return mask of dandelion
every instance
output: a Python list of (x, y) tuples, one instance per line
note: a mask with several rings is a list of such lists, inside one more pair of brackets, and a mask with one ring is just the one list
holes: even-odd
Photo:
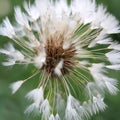
[(19, 88), (20, 88), (24, 81), (20, 80), (22, 81), (18, 81), (11, 84), (10, 86), (12, 90), (13, 95)]
[(111, 38), (109, 38), (110, 34), (115, 34), (120, 32), (120, 27), (119, 23), (114, 16), (108, 13), (106, 9), (103, 5), (97, 5), (95, 0), (73, 0), (69, 6), (65, 0), (43, 0), (34, 0), (36, 1), (32, 4), (24, 2), (24, 6), (25, 12), (21, 11), (20, 7), (15, 7), (15, 18), (16, 22), (14, 26), (7, 17), (0, 26), (0, 34), (9, 38), (21, 48), (18, 50), (10, 43), (7, 44), (4, 49), (0, 49), (0, 53), (1, 53), (8, 57), (7, 61), (3, 62), (3, 66), (10, 66), (18, 64), (33, 65), (35, 70), (34, 74), (24, 80), (17, 81), (11, 85), (12, 91), (14, 93), (27, 81), (35, 76), (39, 74), (40, 76), (39, 82), (38, 86), (29, 92), (25, 97), (32, 102), (30, 106), (26, 109), (25, 113), (37, 113), (37, 115), (41, 115), (42, 120), (80, 120), (89, 119), (93, 115), (100, 111), (104, 111), (107, 106), (104, 102), (105, 92), (107, 92), (113, 95), (119, 91), (117, 87), (117, 79), (109, 77), (109, 70), (120, 70), (120, 44), (117, 42), (113, 42)]

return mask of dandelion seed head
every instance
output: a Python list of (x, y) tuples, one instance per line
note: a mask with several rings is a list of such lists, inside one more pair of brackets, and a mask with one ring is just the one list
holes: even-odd
[(64, 74), (62, 75), (69, 73), (69, 71), (73, 66), (75, 63), (75, 61), (73, 59), (75, 55), (75, 51), (76, 51), (74, 47), (75, 46), (70, 46), (70, 48), (69, 48), (65, 50), (64, 50), (62, 46), (63, 46), (64, 36), (60, 35), (56, 36), (56, 37), (54, 36), (52, 37), (47, 40), (46, 43), (45, 47), (46, 51), (46, 60), (45, 64), (42, 69), (46, 69), (44, 70), (50, 74), (52, 75), (50, 76), (54, 76)]
[(108, 13), (106, 8), (102, 5), (97, 5), (95, 0), (74, 0), (68, 5), (65, 0), (43, 0), (35, 0), (35, 2), (31, 4), (31, 3), (24, 2), (24, 7), (25, 11), (23, 13), (19, 6), (15, 7), (15, 25), (7, 18), (4, 19), (3, 24), (0, 25), (0, 35), (8, 37), (15, 43), (19, 46), (19, 50), (14, 47), (13, 44), (9, 43), (2, 49), (0, 49), (0, 53), (8, 57), (3, 63), (4, 66), (10, 66), (20, 64), (28, 65), (32, 64), (35, 72), (29, 77), (21, 81), (16, 82), (11, 85), (12, 91), (14, 94), (22, 85), (22, 84), (39, 74), (38, 82), (38, 86), (26, 94), (26, 98), (32, 102), (26, 109), (25, 113), (34, 113), (37, 115), (41, 115), (42, 120), (80, 120), (89, 119), (92, 115), (96, 114), (100, 111), (104, 111), (107, 106), (104, 102), (105, 93), (107, 92), (112, 95), (115, 95), (119, 91), (117, 87), (118, 82), (115, 77), (111, 78), (107, 73), (111, 70), (120, 70), (120, 45), (118, 42), (114, 42), (109, 36), (120, 32), (120, 27), (119, 23), (114, 16)]

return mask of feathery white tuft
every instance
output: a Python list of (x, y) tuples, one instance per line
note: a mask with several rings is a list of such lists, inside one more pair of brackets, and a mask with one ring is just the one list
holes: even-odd
[(50, 107), (49, 102), (46, 98), (42, 103), (40, 107), (40, 113), (42, 113), (42, 117), (45, 119), (48, 119), (50, 114)]
[(27, 114), (29, 114), (34, 113), (35, 115), (39, 114), (39, 108), (37, 108), (35, 103), (34, 103), (30, 105), (26, 108), (26, 109), (24, 113)]
[(93, 77), (95, 81), (99, 83), (100, 80), (101, 82), (101, 75), (102, 77), (104, 70), (105, 72), (104, 68), (104, 64), (103, 63), (100, 63), (96, 64), (92, 64), (92, 66), (87, 69), (89, 69), (91, 74)]
[(6, 62), (2, 62), (2, 65), (7, 66), (11, 66), (15, 64), (15, 60), (14, 62), (13, 59), (8, 59), (8, 61)]
[[(77, 19), (81, 19), (81, 21), (85, 24), (90, 23), (92, 20), (92, 16), (93, 16), (95, 12), (96, 6), (95, 2), (90, 0), (83, 0), (85, 1), (79, 0), (74, 0), (71, 7), (72, 7), (72, 11), (73, 13), (77, 13), (77, 16), (75, 16), (79, 18)], [(79, 10), (79, 14), (78, 12)], [(87, 9), (84, 9), (85, 8)]]
[(63, 60), (60, 60), (60, 61), (55, 68), (54, 71), (56, 75), (61, 76), (62, 75), (61, 70), (63, 68), (63, 64), (64, 64)]
[(111, 69), (116, 70), (120, 70), (120, 64), (116, 64), (114, 65), (108, 65), (105, 67)]
[(8, 18), (6, 17), (4, 21), (3, 20), (3, 24), (0, 28), (0, 33), (1, 35), (6, 36), (12, 39), (13, 37), (14, 39), (15, 34), (16, 36), (14, 28), (11, 24)]
[(49, 120), (55, 120), (55, 118), (53, 114), (51, 114), (49, 118)]
[(51, 7), (50, 5), (50, 2), (47, 0), (42, 1), (44, 0), (35, 0), (35, 3), (38, 9), (41, 16), (47, 15), (45, 14), (51, 11), (49, 11)]
[(111, 63), (115, 64), (119, 64), (120, 62), (120, 52), (115, 50), (112, 51), (105, 54), (107, 58), (108, 58)]
[(3, 62), (3, 65), (7, 66), (12, 65), (14, 65), (17, 61), (20, 62), (24, 61), (24, 55), (19, 51), (14, 48), (14, 46), (10, 43), (9, 43), (4, 47), (7, 49), (0, 49), (0, 53), (2, 53), (8, 56), (9, 56), (8, 62)]
[(83, 105), (82, 105), (85, 110), (86, 110), (88, 117), (89, 119), (89, 116), (93, 115), (92, 104), (91, 98), (90, 100), (86, 101), (83, 102)]
[(87, 109), (84, 109), (86, 108), (82, 105), (80, 105), (79, 108), (79, 113), (82, 119), (87, 118), (87, 119), (90, 118), (89, 110), (88, 112)]
[(120, 44), (117, 42), (112, 43), (114, 42), (112, 42), (110, 46), (108, 48), (120, 51)]
[(31, 5), (26, 2), (24, 2), (24, 7), (28, 14), (32, 19), (33, 22), (37, 20), (40, 16), (40, 14), (39, 10), (36, 5), (37, 4), (33, 4)]
[(40, 110), (39, 112), (42, 102), (44, 101), (43, 88), (41, 87), (39, 88), (37, 88), (29, 92), (26, 96), (26, 97), (28, 100), (32, 100), (34, 102), (26, 109), (27, 110), (24, 112), (29, 114), (33, 112), (37, 114), (39, 114)]
[(119, 23), (114, 16), (110, 14), (106, 14), (105, 17), (106, 15), (106, 19), (103, 20), (101, 24), (101, 25), (104, 29), (106, 32), (106, 33), (110, 34), (115, 33), (119, 33), (120, 32), (120, 28)]
[(59, 114), (57, 113), (55, 117), (55, 120), (61, 120)]
[(49, 120), (60, 120), (60, 118), (58, 114), (55, 115), (55, 117), (52, 113), (49, 118)]
[(73, 119), (77, 120), (81, 120), (81, 117), (78, 111), (76, 110), (79, 109), (79, 103), (75, 98), (70, 95), (68, 97), (66, 109), (66, 119), (69, 120), (75, 120)]
[(112, 39), (111, 38), (107, 38), (105, 39), (101, 39), (98, 41), (96, 42), (99, 44), (106, 44), (104, 45), (112, 44)]
[(35, 55), (34, 62), (35, 66), (38, 68), (40, 68), (45, 64), (46, 60), (46, 56), (45, 49), (42, 49), (36, 57)]
[(22, 25), (21, 26), (26, 28), (31, 31), (31, 28), (28, 21), (26, 14), (21, 11), (20, 7), (16, 7), (15, 10), (15, 18), (18, 24)]
[[(111, 78), (108, 77), (103, 74), (104, 70), (102, 67), (104, 66), (101, 64), (97, 64), (95, 65), (94, 66), (90, 68), (91, 73), (94, 78), (97, 85), (100, 89), (104, 89), (108, 90), (109, 93), (113, 95), (117, 93), (119, 91), (117, 87), (117, 81), (115, 79)], [(95, 69), (98, 67), (100, 69)]]
[(39, 88), (37, 88), (29, 92), (26, 96), (28, 99), (29, 100), (33, 100), (34, 104), (35, 102), (36, 107), (39, 107), (41, 103), (42, 103), (44, 99), (43, 92), (43, 88), (41, 87)]
[[(97, 95), (98, 94), (102, 94), (102, 90), (101, 92), (100, 90), (95, 82), (88, 82), (85, 89), (86, 92), (89, 97), (92, 98), (92, 97)], [(99, 81), (99, 83), (100, 83), (100, 82)]]
[(10, 87), (12, 90), (12, 94), (16, 93), (21, 86), (24, 82), (25, 81), (22, 80), (15, 82), (10, 85)]
[(93, 111), (95, 114), (100, 111), (104, 111), (107, 106), (106, 105), (103, 100), (104, 100), (104, 97), (103, 99), (99, 93), (98, 95), (93, 97), (93, 106), (92, 104)]
[(104, 81), (105, 86), (106, 86), (108, 91), (109, 91), (110, 94), (114, 95), (118, 93), (119, 89), (117, 87), (118, 83), (116, 82), (118, 81), (112, 78), (109, 78), (105, 76), (102, 76), (102, 78)]

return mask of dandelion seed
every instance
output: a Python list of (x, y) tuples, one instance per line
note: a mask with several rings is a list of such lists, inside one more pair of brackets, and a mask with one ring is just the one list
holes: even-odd
[(50, 114), (49, 120), (55, 120), (55, 118), (53, 114), (51, 116)]
[(113, 64), (117, 64), (118, 63), (119, 65), (120, 61), (120, 52), (113, 50), (115, 51), (112, 51), (106, 54), (107, 58), (108, 56), (109, 61), (113, 63)]
[(5, 18), (4, 23), (3, 21), (3, 25), (1, 25), (0, 30), (0, 35), (6, 36), (12, 39), (15, 35), (14, 27), (12, 26), (8, 18)]
[(48, 119), (50, 115), (50, 107), (49, 102), (46, 98), (42, 103), (40, 107), (40, 113), (44, 114), (42, 115), (43, 119)]
[(55, 120), (60, 120), (60, 118), (58, 114), (57, 115), (56, 113)]
[(35, 103), (34, 103), (30, 105), (26, 108), (26, 109), (24, 113), (26, 114), (30, 114), (33, 113), (35, 115), (33, 116), (39, 115), (39, 111), (38, 113), (39, 109), (39, 107), (38, 109)]
[(116, 70), (120, 70), (120, 64), (117, 64), (113, 65), (109, 65), (105, 67), (111, 69)]
[(98, 110), (103, 111), (104, 111), (106, 107), (105, 103), (103, 101), (104, 98), (101, 97), (101, 95), (97, 95), (97, 97), (93, 97), (93, 112), (95, 113), (100, 111)]
[(11, 84), (10, 87), (12, 90), (13, 95), (21, 86), (24, 82), (23, 80), (19, 81), (18, 81)]
[(29, 5), (25, 2), (24, 5), (24, 7), (27, 12), (32, 19), (30, 20), (35, 21), (40, 17), (40, 13), (36, 5), (37, 4)]
[[(109, 36), (111, 34), (120, 33), (120, 27), (119, 23), (114, 16), (108, 13), (106, 8), (102, 5), (97, 5), (95, 0), (73, 0), (69, 6), (65, 0), (35, 0), (34, 4), (24, 2), (24, 6), (25, 12), (23, 12), (19, 6), (15, 7), (15, 26), (12, 25), (8, 18), (5, 19), (0, 27), (0, 35), (8, 37), (21, 48), (18, 50), (10, 43), (6, 45), (4, 49), (0, 49), (0, 53), (5, 55), (7, 57), (7, 61), (2, 62), (4, 66), (10, 66), (18, 64), (33, 64), (34, 68), (36, 72), (25, 80), (16, 82), (11, 85), (12, 93), (15, 93), (21, 86), (24, 83), (38, 74), (40, 75), (39, 82), (38, 86), (29, 92), (26, 96), (29, 101), (30, 99), (32, 103), (26, 109), (25, 113), (33, 113), (37, 115), (41, 115), (42, 120), (80, 120), (89, 119), (93, 115), (100, 111), (104, 111), (107, 106), (104, 102), (105, 92), (107, 92), (114, 96), (118, 91), (116, 78), (111, 78), (108, 74), (108, 70), (120, 70), (120, 45), (118, 42), (114, 42)], [(87, 97), (82, 97), (85, 95)]]
[(16, 7), (15, 10), (15, 18), (18, 24), (19, 24), (23, 27), (28, 28), (26, 29), (31, 30), (30, 25), (29, 25), (27, 17), (25, 13), (23, 13), (19, 7)]
[(42, 68), (42, 67), (45, 63), (46, 59), (46, 55), (45, 50), (41, 50), (39, 54), (34, 58), (34, 63), (36, 67), (41, 68)]
[(40, 105), (43, 101), (44, 99), (42, 86), (41, 88), (37, 89), (39, 88), (33, 90), (29, 92), (26, 96), (28, 99), (28, 100), (32, 99), (30, 100), (34, 100), (33, 101), (36, 105), (37, 106), (39, 107), (39, 103)]
[(61, 70), (63, 66), (63, 60), (61, 60), (57, 65), (54, 71), (56, 74), (56, 75), (60, 76), (62, 74), (61, 71)]
[(69, 94), (68, 98), (66, 110), (66, 119), (73, 120), (77, 119), (75, 120), (81, 120), (81, 117), (77, 109), (79, 109), (79, 105), (80, 106), (77, 100), (70, 95)]
[(9, 62), (3, 62), (3, 65), (8, 66), (13, 65), (17, 62), (24, 62), (24, 55), (19, 51), (15, 49), (11, 43), (10, 43), (6, 45), (6, 49), (0, 49), (0, 53), (4, 54), (8, 56), (9, 56), (8, 61)]

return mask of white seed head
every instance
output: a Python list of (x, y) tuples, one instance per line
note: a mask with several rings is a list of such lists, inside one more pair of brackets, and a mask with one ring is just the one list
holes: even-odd
[(39, 110), (36, 106), (36, 104), (34, 103), (30, 105), (26, 108), (26, 109), (24, 113), (27, 114), (31, 114), (32, 113), (37, 114)]
[(40, 16), (40, 14), (39, 10), (35, 4), (31, 5), (26, 2), (24, 2), (24, 7), (28, 14), (32, 19), (32, 21), (36, 21)]
[(14, 39), (15, 34), (16, 36), (14, 28), (7, 17), (6, 17), (4, 21), (3, 20), (3, 24), (0, 28), (0, 35), (6, 36), (12, 39), (13, 37)]
[(11, 85), (12, 93), (15, 93), (21, 86), (25, 82), (34, 77), (38, 77), (39, 81), (35, 81), (38, 87), (30, 91), (26, 96), (28, 100), (31, 100), (31, 105), (26, 109), (25, 113), (37, 113), (37, 115), (41, 115), (42, 119), (49, 120), (80, 120), (89, 119), (93, 115), (100, 111), (104, 111), (106, 104), (104, 103), (105, 91), (112, 95), (117, 94), (118, 90), (117, 85), (117, 80), (108, 76), (110, 70), (120, 70), (120, 45), (118, 42), (114, 42), (111, 37), (110, 39), (111, 34), (120, 33), (120, 27), (119, 23), (114, 16), (108, 13), (106, 8), (102, 5), (96, 4), (95, 0), (74, 0), (68, 5), (66, 0), (35, 0), (35, 3), (24, 2), (24, 13), (20, 7), (15, 7), (15, 20), (16, 22), (13, 26), (7, 17), (0, 26), (0, 35), (9, 37), (12, 41), (18, 45), (19, 50), (13, 46), (13, 44), (9, 43), (2, 49), (0, 49), (0, 53), (5, 55), (7, 58), (5, 62), (3, 62), (3, 66), (10, 66), (20, 64), (27, 66), (32, 64), (32, 68), (28, 71), (34, 72), (31, 76), (24, 80), (16, 82)]
[(105, 67), (111, 69), (116, 70), (120, 70), (120, 64), (116, 64), (114, 65), (108, 65)]
[(39, 88), (37, 88), (29, 92), (26, 96), (28, 99), (29, 100), (33, 100), (33, 104), (34, 102), (37, 107), (38, 108), (43, 101), (44, 99), (43, 92), (43, 88), (41, 87)]
[(46, 54), (44, 48), (43, 51), (42, 49), (36, 57), (35, 55), (34, 62), (35, 66), (38, 68), (43, 68), (41, 67), (45, 64), (46, 58)]
[(105, 99), (100, 96), (102, 95), (97, 95), (97, 97), (94, 96), (93, 99), (93, 103), (92, 108), (93, 106), (93, 112), (96, 113), (100, 111), (104, 111), (107, 106), (106, 105), (103, 100)]
[(15, 61), (14, 61), (11, 59), (10, 59), (6, 62), (1, 63), (5, 66), (10, 66), (15, 65)]
[(15, 82), (10, 85), (10, 87), (12, 90), (12, 94), (16, 93), (21, 86), (24, 82), (25, 81), (22, 80)]
[(16, 7), (15, 10), (15, 18), (18, 24), (19, 24), (23, 27), (25, 27), (30, 30), (31, 30), (30, 26), (28, 22), (28, 20), (26, 14), (25, 14), (21, 11), (20, 7)]
[(108, 58), (111, 63), (115, 64), (119, 64), (120, 62), (120, 52), (115, 50), (112, 51), (107, 53), (106, 54), (107, 59)]
[(49, 102), (46, 98), (41, 105), (40, 108), (40, 113), (42, 113), (42, 117), (46, 119), (49, 117), (50, 113), (50, 107)]
[(115, 81), (115, 79), (104, 76), (102, 77), (104, 81), (104, 83), (105, 85), (110, 94), (112, 94), (113, 95), (118, 93), (119, 89), (117, 87), (118, 84), (116, 79)]
[(8, 61), (9, 62), (3, 62), (3, 65), (8, 66), (13, 65), (18, 61), (19, 62), (23, 62), (24, 60), (24, 56), (20, 51), (16, 50), (12, 44), (10, 43), (8, 43), (5, 47), (5, 49), (0, 49), (0, 53), (2, 53), (8, 56), (9, 56)]
[(55, 118), (53, 114), (51, 114), (49, 118), (49, 120), (55, 120)]
[(108, 48), (120, 51), (120, 44), (117, 42), (112, 43), (114, 42), (112, 42), (110, 46)]
[(80, 120), (81, 120), (81, 116), (80, 116), (78, 111), (77, 108), (79, 108), (79, 103), (73, 96), (69, 95), (68, 98), (66, 110), (66, 119), (73, 120), (73, 119)]
[(55, 117), (55, 120), (61, 120), (59, 114), (57, 113)]
[(63, 60), (60, 60), (60, 61), (55, 68), (54, 72), (55, 72), (56, 75), (61, 76), (62, 75), (61, 70), (63, 68), (63, 64), (64, 64)]

